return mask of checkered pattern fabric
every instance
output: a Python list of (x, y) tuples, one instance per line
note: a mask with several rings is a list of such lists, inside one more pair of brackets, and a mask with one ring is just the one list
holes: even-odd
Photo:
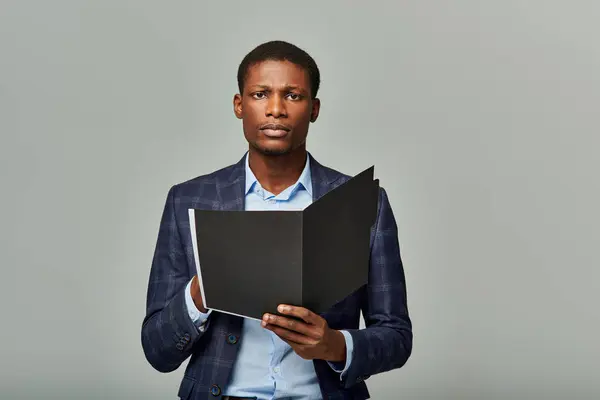
[[(242, 318), (214, 311), (203, 330), (196, 328), (188, 316), (183, 293), (187, 283), (196, 273), (188, 217), (188, 208), (223, 210), (244, 210), (245, 165), (243, 156), (237, 163), (216, 171), (173, 186), (168, 192), (161, 220), (148, 283), (146, 314), (142, 322), (141, 343), (147, 360), (158, 371), (169, 372), (178, 368), (185, 359), (190, 359), (178, 392), (180, 398), (198, 400), (220, 398), (235, 361), (242, 330)], [(370, 396), (364, 381), (371, 375), (399, 368), (405, 364), (412, 351), (412, 326), (407, 307), (407, 298), (403, 265), (401, 260), (396, 223), (385, 189), (380, 188), (377, 219), (371, 233), (371, 249), (369, 282), (322, 315), (331, 328), (348, 330), (353, 337), (354, 351), (350, 369), (343, 380), (323, 360), (313, 360), (324, 399), (366, 399)], [(351, 177), (319, 164), (309, 153), (311, 169), (314, 201)], [(366, 329), (358, 329), (361, 309), (365, 318)], [(233, 334), (239, 340), (230, 340)]]

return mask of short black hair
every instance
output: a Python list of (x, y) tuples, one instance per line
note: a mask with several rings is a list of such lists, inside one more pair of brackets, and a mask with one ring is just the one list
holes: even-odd
[(247, 54), (239, 65), (237, 74), (238, 88), (241, 94), (242, 94), (245, 81), (249, 68), (253, 65), (261, 62), (270, 60), (279, 61), (288, 61), (297, 65), (306, 70), (309, 76), (311, 93), (311, 97), (315, 99), (319, 89), (320, 83), (320, 73), (315, 61), (307, 52), (293, 44), (283, 41), (278, 40), (262, 43), (256, 47)]

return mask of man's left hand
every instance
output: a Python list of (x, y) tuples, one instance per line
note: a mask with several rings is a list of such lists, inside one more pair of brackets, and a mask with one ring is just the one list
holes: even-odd
[(339, 331), (330, 328), (325, 319), (309, 310), (305, 308), (288, 305), (280, 305), (277, 310), (282, 314), (298, 318), (297, 319), (271, 314), (265, 314), (261, 322), (263, 327), (274, 332), (284, 341), (289, 344), (296, 353), (304, 359), (320, 359), (333, 362), (346, 362), (346, 345), (344, 335)]

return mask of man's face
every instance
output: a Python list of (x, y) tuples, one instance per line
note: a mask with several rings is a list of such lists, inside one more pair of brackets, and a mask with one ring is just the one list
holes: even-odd
[(246, 76), (242, 95), (236, 94), (234, 98), (234, 111), (237, 117), (242, 119), (244, 135), (251, 146), (264, 155), (282, 155), (287, 154), (300, 147), (304, 146), (310, 123), (317, 119), (320, 103), (318, 99), (311, 99), (310, 81), (308, 74), (302, 67), (287, 61), (264, 61), (250, 67)]

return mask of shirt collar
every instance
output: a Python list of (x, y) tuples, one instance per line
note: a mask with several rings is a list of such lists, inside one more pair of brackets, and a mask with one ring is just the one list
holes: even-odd
[[(303, 170), (300, 176), (297, 181), (293, 186), (300, 185), (312, 196), (312, 184), (310, 164), (310, 157), (307, 152), (306, 162)], [(245, 162), (245, 170), (246, 174), (245, 183), (245, 195), (249, 195), (248, 194), (255, 184), (259, 184), (255, 176), (249, 166), (248, 153), (246, 153)]]

